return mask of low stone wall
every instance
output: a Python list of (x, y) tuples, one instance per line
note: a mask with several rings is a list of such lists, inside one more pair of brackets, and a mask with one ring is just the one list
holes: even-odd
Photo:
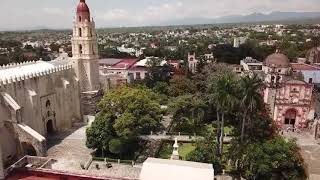
[(28, 126), (27, 126), (23, 124), (18, 124), (14, 123), (12, 124), (19, 140), (22, 144), (24, 142), (30, 144), (35, 148), (38, 157), (39, 156), (46, 156), (46, 139), (41, 135)]

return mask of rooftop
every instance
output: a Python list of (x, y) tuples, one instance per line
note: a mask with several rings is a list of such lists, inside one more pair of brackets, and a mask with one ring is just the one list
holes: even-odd
[(261, 63), (261, 64), (263, 63), (251, 57), (246, 57), (246, 58), (242, 60), (246, 63)]
[(319, 67), (307, 64), (297, 63), (291, 63), (291, 66), (293, 70), (298, 71), (320, 71), (320, 68)]
[[(137, 66), (143, 67), (147, 66), (147, 63), (154, 58), (154, 59), (158, 59), (158, 57), (148, 57), (146, 58), (142, 60), (141, 60), (134, 65)], [(160, 65), (162, 66), (167, 63), (165, 60), (163, 60)]]
[(110, 69), (128, 69), (135, 64), (138, 60), (139, 59), (122, 59), (122, 60), (115, 64), (110, 67)]
[(53, 61), (40, 61), (26, 62), (18, 64), (14, 64), (6, 65), (0, 67), (0, 72), (1, 76), (0, 77), (0, 81), (13, 80), (11, 79), (19, 78), (23, 78), (26, 76), (34, 76), (43, 74), (55, 71), (59, 71), (59, 69), (64, 68), (71, 68), (68, 64), (68, 60), (55, 60)]
[(99, 59), (99, 64), (110, 66), (114, 65), (120, 62), (121, 60), (122, 62), (122, 59), (108, 58), (104, 59)]
[(208, 164), (202, 163), (192, 162), (176, 160), (158, 159), (152, 158), (148, 158), (143, 164), (142, 170), (140, 176), (140, 180), (175, 180), (179, 179), (188, 180), (210, 180), (214, 179), (214, 170), (212, 164)]

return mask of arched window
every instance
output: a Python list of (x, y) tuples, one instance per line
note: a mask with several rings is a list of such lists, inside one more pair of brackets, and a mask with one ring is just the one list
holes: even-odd
[(94, 56), (95, 54), (95, 49), (93, 45), (92, 46), (92, 52)]
[(51, 105), (50, 100), (47, 100), (46, 103), (46, 108), (49, 108)]
[(92, 37), (92, 29), (90, 27), (89, 30), (90, 37)]
[(79, 37), (82, 37), (82, 30), (83, 29), (79, 28)]
[(79, 16), (79, 22), (83, 21), (82, 20), (81, 16)]
[(83, 48), (81, 44), (79, 46), (79, 54), (83, 54)]

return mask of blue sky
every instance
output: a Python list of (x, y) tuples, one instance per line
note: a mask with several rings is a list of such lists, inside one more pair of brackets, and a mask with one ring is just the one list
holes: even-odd
[[(211, 18), (229, 15), (240, 14), (249, 14), (255, 12), (261, 12), (266, 13), (274, 11), (320, 11), (320, 0), (86, 0), (89, 7), (98, 27), (129, 26), (136, 26), (151, 25), (176, 19), (203, 17), (207, 17)], [(0, 23), (0, 28), (17, 29), (33, 27), (66, 28), (70, 28), (72, 24), (72, 20), (75, 13), (76, 6), (80, 0), (1, 0)]]

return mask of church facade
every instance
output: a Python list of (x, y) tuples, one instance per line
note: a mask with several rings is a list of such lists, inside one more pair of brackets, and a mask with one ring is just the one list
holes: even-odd
[(0, 68), (0, 180), (4, 177), (4, 169), (22, 156), (27, 155), (46, 156), (46, 139), (51, 133), (62, 131), (71, 127), (73, 123), (81, 121), (84, 113), (83, 108), (87, 104), (82, 101), (88, 96), (85, 94), (95, 95), (100, 89), (98, 63), (98, 48), (94, 21), (90, 17), (90, 12), (85, 0), (80, 0), (77, 10), (77, 17), (74, 23), (72, 43), (73, 58), (65, 56), (49, 62), (40, 61), (6, 65)]
[(291, 64), (288, 58), (283, 54), (277, 52), (267, 57), (263, 64), (262, 70), (265, 78), (266, 87), (264, 91), (264, 99), (265, 103), (269, 104), (271, 110), (271, 114), (274, 121), (279, 127), (284, 129), (289, 127), (298, 129), (307, 127), (308, 121), (314, 119), (314, 106), (312, 101), (314, 85), (310, 82), (306, 82), (301, 78), (294, 77)]

